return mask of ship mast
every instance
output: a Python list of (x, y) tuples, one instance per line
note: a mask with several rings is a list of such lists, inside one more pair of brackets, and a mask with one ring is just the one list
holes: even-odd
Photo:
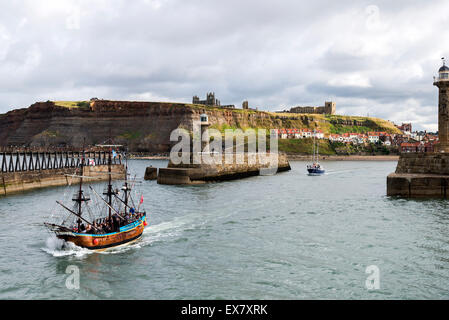
[(78, 221), (77, 219), (78, 226), (78, 230), (80, 230), (80, 228), (82, 221), (81, 217), (82, 215), (82, 210), (83, 192), (82, 188), (83, 184), (84, 166), (85, 151), (84, 150), (84, 142), (83, 145), (83, 149), (81, 161), (80, 166), (80, 180), (79, 187), (78, 196), (76, 199), (76, 200), (78, 203)]
[(313, 132), (313, 157), (312, 162), (315, 163), (316, 161), (315, 152), (316, 154), (316, 149), (315, 136), (316, 138), (315, 129)]
[[(116, 192), (114, 190), (113, 192), (112, 179), (112, 159), (113, 147), (121, 147), (121, 145), (97, 145), (97, 147), (105, 148), (109, 148), (108, 163), (108, 185), (107, 190), (102, 193), (107, 196), (107, 200), (100, 198), (107, 204), (108, 210), (108, 220), (112, 227), (113, 224), (112, 217), (112, 210), (116, 211), (116, 210), (112, 208), (112, 196), (116, 196)], [(121, 219), (120, 215), (119, 216)]]
[(111, 211), (112, 203), (112, 176), (111, 169), (112, 161), (111, 156), (112, 152), (112, 148), (111, 148), (109, 153), (108, 164), (108, 171), (109, 175), (108, 180), (108, 201), (109, 207), (108, 205), (109, 215), (109, 220), (112, 225), (112, 209)]
[(124, 212), (125, 217), (127, 213), (128, 201), (128, 183), (127, 179), (128, 173), (128, 160), (127, 155), (126, 153), (125, 166), (125, 179), (124, 188), (125, 196), (124, 205), (125, 203)]

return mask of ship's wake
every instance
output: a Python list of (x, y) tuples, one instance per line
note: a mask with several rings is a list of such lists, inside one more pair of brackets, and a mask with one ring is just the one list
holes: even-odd
[(153, 225), (150, 223), (145, 229), (141, 238), (133, 242), (116, 247), (110, 248), (103, 251), (94, 251), (79, 247), (70, 242), (66, 242), (54, 236), (49, 237), (46, 241), (46, 246), (41, 250), (55, 257), (75, 256), (80, 257), (93, 253), (108, 254), (113, 254), (122, 253), (131, 250), (153, 245), (158, 242), (167, 241), (178, 238), (185, 230), (197, 228), (201, 228), (207, 221), (204, 216), (200, 216), (196, 214), (193, 214), (175, 218), (171, 221), (163, 222)]
[(153, 225), (149, 224), (145, 229), (141, 238), (135, 242), (118, 247), (113, 248), (106, 250), (100, 253), (107, 254), (111, 254), (122, 253), (130, 250), (137, 249), (153, 245), (158, 242), (167, 241), (171, 239), (177, 239), (182, 234), (184, 230), (188, 229), (193, 228), (197, 225), (194, 221), (193, 216), (185, 216), (183, 217), (175, 218), (174, 220)]
[(337, 171), (326, 171), (325, 175), (341, 174), (343, 173), (354, 172), (354, 170), (339, 170)]
[(83, 248), (77, 246), (71, 242), (67, 242), (61, 239), (59, 239), (55, 236), (52, 236), (46, 239), (46, 246), (42, 250), (47, 253), (55, 257), (73, 256), (80, 257), (92, 253), (93, 251)]

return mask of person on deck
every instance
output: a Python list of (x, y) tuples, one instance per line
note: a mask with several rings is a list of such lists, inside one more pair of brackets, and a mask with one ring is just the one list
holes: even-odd
[(114, 214), (112, 217), (112, 221), (113, 231), (116, 232), (119, 230), (120, 226), (119, 217), (118, 219), (117, 214)]

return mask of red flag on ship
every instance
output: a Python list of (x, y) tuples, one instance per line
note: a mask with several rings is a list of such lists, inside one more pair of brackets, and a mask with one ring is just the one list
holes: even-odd
[(142, 195), (140, 200), (140, 204), (142, 204), (144, 200), (143, 195)]

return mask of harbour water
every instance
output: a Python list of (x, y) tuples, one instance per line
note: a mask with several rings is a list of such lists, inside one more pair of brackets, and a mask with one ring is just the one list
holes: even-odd
[[(162, 186), (153, 181), (144, 181), (138, 186), (143, 194), (149, 225), (140, 241), (131, 245), (101, 253), (94, 253), (81, 249), (61, 249), (58, 241), (51, 237), (42, 224), (67, 188), (59, 187), (0, 198), (0, 299), (449, 299), (449, 203), (442, 200), (411, 200), (386, 197), (386, 176), (395, 170), (396, 162), (356, 161), (322, 162), (327, 172), (325, 176), (309, 177), (306, 173), (307, 162), (291, 161), (292, 171), (268, 177), (255, 177), (234, 181), (194, 186)], [(135, 160), (129, 165), (141, 180), (148, 165), (166, 167), (167, 160)], [(376, 266), (379, 271), (379, 290), (367, 290), (367, 266)], [(79, 269), (80, 289), (69, 290), (66, 285), (69, 265)]]

